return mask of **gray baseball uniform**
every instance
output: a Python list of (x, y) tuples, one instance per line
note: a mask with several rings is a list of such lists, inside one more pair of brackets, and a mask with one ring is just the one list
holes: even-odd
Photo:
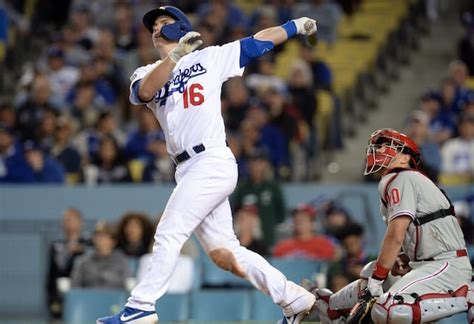
[(412, 293), (419, 295), (430, 293), (447, 292), (455, 289), (464, 284), (469, 284), (471, 280), (472, 269), (468, 258), (465, 253), (465, 243), (462, 232), (455, 217), (447, 216), (436, 219), (420, 225), (416, 225), (417, 219), (421, 221), (430, 214), (450, 207), (450, 203), (447, 198), (433, 182), (420, 172), (411, 170), (407, 170), (397, 173), (389, 173), (382, 178), (378, 187), (382, 202), (380, 209), (386, 223), (401, 215), (410, 217), (414, 220), (409, 226), (402, 247), (411, 260), (410, 265), (413, 270), (401, 278), (388, 290), (392, 293), (402, 295), (409, 299)]

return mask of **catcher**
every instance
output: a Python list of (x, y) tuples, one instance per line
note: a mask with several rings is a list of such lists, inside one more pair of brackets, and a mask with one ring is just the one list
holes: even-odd
[(361, 279), (354, 281), (336, 293), (323, 289), (316, 289), (312, 292), (318, 297), (316, 303), (322, 323), (415, 323), (421, 323), (435, 321), (454, 314), (467, 311), (468, 323), (474, 323), (474, 294), (471, 281), (472, 269), (467, 253), (464, 238), (455, 216), (454, 208), (445, 193), (440, 189), (418, 169), (420, 152), (416, 144), (407, 136), (392, 129), (381, 129), (371, 135), (367, 149), (365, 175), (376, 173), (382, 177), (378, 186), (381, 202), (381, 212), (387, 228), (377, 260), (367, 264), (361, 272)]

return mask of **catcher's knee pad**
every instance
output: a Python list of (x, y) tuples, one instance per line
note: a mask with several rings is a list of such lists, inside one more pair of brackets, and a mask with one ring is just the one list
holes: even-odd
[(371, 315), (372, 319), (375, 323), (415, 323), (413, 324), (435, 321), (467, 310), (467, 302), (466, 297), (468, 290), (468, 286), (464, 286), (451, 293), (432, 293), (419, 296), (417, 294), (405, 295), (392, 295), (389, 293), (384, 294), (378, 298), (372, 309)]

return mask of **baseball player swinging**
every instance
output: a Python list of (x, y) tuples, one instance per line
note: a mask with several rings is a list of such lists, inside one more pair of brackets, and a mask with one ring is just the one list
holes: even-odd
[[(370, 319), (376, 323), (422, 323), (434, 321), (461, 312), (468, 312), (468, 322), (473, 324), (474, 312), (474, 296), (471, 285), (472, 268), (468, 258), (463, 235), (455, 217), (454, 209), (449, 199), (436, 185), (417, 169), (419, 162), (420, 152), (416, 144), (407, 136), (392, 129), (381, 129), (371, 135), (367, 150), (365, 174), (377, 173), (382, 176), (378, 188), (381, 199), (381, 212), (387, 227), (378, 258), (367, 265), (361, 272), (361, 278), (333, 294), (328, 289), (315, 289), (316, 305), (323, 323), (370, 323)], [(398, 255), (402, 249), (404, 254)]]
[(241, 246), (233, 231), (231, 209), (227, 198), (234, 190), (237, 180), (237, 165), (231, 150), (227, 147), (225, 131), (221, 110), (221, 85), (230, 77), (241, 76), (248, 61), (261, 56), (296, 34), (309, 35), (316, 33), (316, 21), (305, 17), (290, 21), (280, 26), (265, 29), (252, 36), (220, 46), (211, 46), (200, 50), (196, 50), (202, 43), (185, 14), (176, 7), (165, 6), (150, 11), (143, 16), (143, 23), (152, 34), (153, 45), (159, 51), (161, 60), (138, 68), (131, 77), (130, 100), (133, 104), (144, 104), (152, 110), (164, 130), (168, 152), (177, 165), (175, 177), (177, 184), (167, 204), (156, 231), (153, 252), (147, 273), (133, 290), (123, 310), (113, 316), (99, 319), (96, 323), (155, 323), (158, 319), (155, 309), (155, 303), (165, 292), (182, 245), (194, 232), (211, 259), (221, 268), (248, 280), (257, 288), (271, 297), (273, 302), (281, 306), (284, 315), (280, 323), (300, 323), (314, 305), (315, 299), (314, 295), (292, 282), (260, 256)]

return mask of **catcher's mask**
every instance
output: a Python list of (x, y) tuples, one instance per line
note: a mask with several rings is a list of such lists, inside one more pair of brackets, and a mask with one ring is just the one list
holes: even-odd
[(183, 12), (179, 9), (173, 6), (163, 6), (156, 9), (154, 9), (146, 13), (143, 18), (143, 23), (148, 30), (153, 34), (153, 26), (156, 20), (160, 16), (168, 16), (176, 20), (173, 24), (166, 25), (162, 27), (160, 33), (163, 38), (169, 41), (178, 41), (182, 37), (188, 32), (192, 30), (192, 26), (189, 20)]
[(408, 136), (392, 129), (386, 128), (375, 131), (371, 135), (367, 146), (366, 159), (366, 165), (364, 175), (375, 173), (379, 171), (383, 168), (388, 168), (390, 165), (393, 159), (398, 153), (402, 153), (410, 155), (411, 159), (410, 163), (411, 167), (416, 169), (419, 162), (420, 152), (418, 147)]

